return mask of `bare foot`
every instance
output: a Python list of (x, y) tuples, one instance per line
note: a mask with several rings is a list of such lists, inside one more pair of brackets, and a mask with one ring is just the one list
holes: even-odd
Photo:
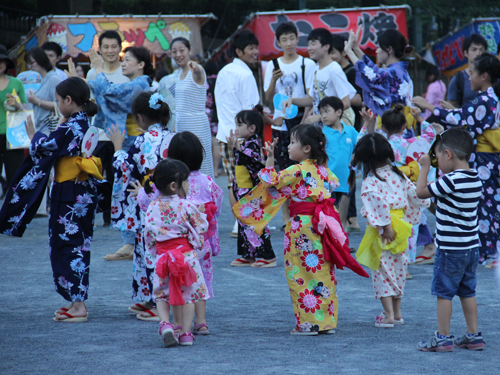
[[(87, 310), (84, 302), (74, 302), (70, 308), (66, 313), (74, 317), (86, 317), (87, 315)], [(68, 316), (60, 314), (56, 314), (55, 319), (56, 320), (63, 320), (68, 318)]]
[(59, 309), (55, 311), (55, 315), (61, 314), (61, 313), (69, 311), (72, 307), (74, 303), (72, 303), (67, 306)]
[[(150, 310), (154, 307), (153, 303), (149, 302), (140, 302), (142, 303), (137, 303), (140, 305), (146, 310)], [(135, 310), (139, 313), (143, 311), (137, 306), (137, 304), (134, 304), (129, 307), (129, 310)]]
[(425, 245), (420, 256), (424, 256), (430, 258), (434, 257), (437, 249), (435, 243), (433, 242), (430, 244)]
[[(140, 312), (139, 315), (146, 318), (151, 318), (152, 316), (152, 315), (146, 312)], [(158, 312), (156, 308), (157, 307), (153, 307), (149, 309), (154, 315), (158, 316)]]

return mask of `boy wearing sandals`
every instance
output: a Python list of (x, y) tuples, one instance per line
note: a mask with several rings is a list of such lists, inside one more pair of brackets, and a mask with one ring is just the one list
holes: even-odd
[[(473, 141), (467, 131), (456, 128), (451, 128), (441, 134), (431, 148), (437, 159), (437, 165), (446, 175), (427, 186), (427, 177), (431, 163), (430, 155), (423, 155), (420, 160), (421, 171), (417, 184), (417, 197), (428, 198), (433, 196), (437, 197), (436, 230), (436, 239), (438, 247), (436, 254), (431, 291), (437, 298), (437, 307), (438, 329), (428, 341), (422, 341), (417, 344), (418, 350), (429, 352), (446, 352), (453, 351), (454, 347), (476, 350), (484, 350), (485, 344), (481, 334), (478, 330), (477, 306), (475, 297), (476, 279), (476, 271), (479, 259), (478, 210), (479, 200), (482, 193), (482, 185), (477, 172), (469, 168), (468, 161), (473, 148)], [(454, 336), (449, 334), (452, 309), (452, 299), (457, 294), (460, 298), (468, 330), (463, 337), (453, 340)]]

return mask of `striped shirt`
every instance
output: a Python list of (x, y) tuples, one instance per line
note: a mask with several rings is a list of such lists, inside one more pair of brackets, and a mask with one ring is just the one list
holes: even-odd
[(437, 198), (436, 227), (436, 239), (438, 247), (444, 250), (465, 250), (474, 248), (479, 246), (478, 227), (478, 208), (479, 202), (482, 192), (482, 184), (475, 170), (455, 170), (436, 181), (428, 186), (430, 193)]

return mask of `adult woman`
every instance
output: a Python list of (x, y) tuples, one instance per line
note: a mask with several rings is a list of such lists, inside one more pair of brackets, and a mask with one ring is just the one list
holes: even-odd
[(176, 106), (176, 132), (189, 131), (195, 134), (200, 140), (204, 148), (205, 154), (200, 171), (214, 178), (214, 168), (213, 164), (211, 132), (209, 122), (205, 110), (207, 92), (206, 85), (206, 75), (204, 69), (199, 64), (194, 61), (190, 60), (190, 44), (188, 40), (182, 37), (178, 37), (173, 39), (171, 43), (171, 52), (173, 58), (180, 68), (180, 72), (179, 79), (175, 85), (174, 92)]
[[(124, 50), (124, 56), (122, 64), (122, 74), (130, 79), (129, 83), (113, 84), (109, 82), (104, 73), (104, 60), (96, 51), (90, 50), (89, 55), (91, 63), (97, 74), (96, 79), (88, 82), (96, 101), (100, 108), (95, 121), (107, 124), (116, 124), (121, 133), (126, 132), (126, 136), (122, 148), (126, 151), (134, 144), (135, 138), (139, 135), (137, 122), (132, 114), (132, 102), (139, 92), (149, 90), (151, 83), (150, 76), (153, 72), (150, 57), (150, 51), (143, 47), (129, 47)], [(129, 260), (133, 259), (134, 244), (136, 232), (140, 227), (140, 220), (137, 216), (135, 208), (136, 199), (132, 197), (130, 202), (123, 198), (123, 192), (119, 189), (113, 192), (113, 206), (117, 206), (119, 202), (122, 207), (130, 205), (132, 209), (112, 213), (111, 219), (114, 227), (122, 232), (123, 246), (116, 252), (105, 256), (105, 260)], [(129, 212), (133, 221), (128, 222), (129, 216), (124, 212)], [(130, 222), (135, 223), (130, 226)]]
[[(440, 102), (444, 100), (447, 91), (446, 86), (440, 78), (440, 74), (439, 70), (436, 66), (432, 65), (426, 70), (426, 80), (429, 84), (425, 95), (425, 99), (431, 104), (435, 106), (441, 106)], [(424, 118), (427, 119), (431, 116), (431, 112), (427, 110), (425, 112)]]
[[(24, 150), (20, 149), (10, 150), (7, 149), (6, 133), (7, 123), (7, 110), (4, 104), (5, 103), (16, 111), (21, 109), (21, 104), (17, 103), (16, 99), (12, 94), (14, 89), (22, 102), (26, 103), (25, 91), (22, 82), (18, 79), (7, 75), (7, 70), (14, 69), (16, 64), (8, 57), (6, 48), (0, 44), (0, 178), (2, 178), (2, 198), (4, 197), (10, 184), (14, 174), (24, 159)], [(6, 180), (1, 177), (2, 170), (5, 164)]]
[(50, 118), (55, 110), (56, 92), (56, 87), (61, 81), (61, 79), (53, 69), (52, 65), (44, 50), (40, 47), (36, 47), (30, 50), (26, 56), (26, 61), (29, 69), (38, 73), (42, 76), (42, 82), (40, 88), (35, 92), (29, 92), (27, 98), (29, 103), (33, 104), (34, 120), (36, 130), (45, 133), (47, 136), (50, 132)]
[[(413, 83), (407, 71), (409, 63), (402, 60), (406, 54), (413, 52), (413, 47), (409, 46), (407, 40), (402, 33), (395, 29), (386, 30), (378, 34), (377, 62), (387, 68), (380, 68), (369, 59), (361, 50), (358, 41), (361, 28), (355, 34), (351, 31), (348, 41), (344, 49), (357, 71), (356, 84), (363, 89), (363, 100), (366, 104), (377, 116), (381, 117), (383, 113), (397, 103), (401, 103), (405, 106), (409, 106), (413, 95)], [(413, 117), (409, 112), (409, 107), (406, 107), (405, 112), (408, 126), (412, 127), (416, 124)]]

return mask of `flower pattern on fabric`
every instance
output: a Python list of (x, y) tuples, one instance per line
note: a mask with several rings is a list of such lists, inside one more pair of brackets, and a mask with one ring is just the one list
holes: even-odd
[(311, 272), (315, 274), (316, 272), (321, 270), (322, 266), (325, 262), (323, 259), (324, 255), (323, 254), (319, 254), (319, 250), (315, 250), (311, 252), (306, 252), (304, 251), (300, 257), (300, 259), (302, 262), (301, 266), (305, 268), (307, 272)]
[(320, 306), (323, 302), (320, 298), (314, 295), (313, 291), (306, 288), (303, 292), (299, 293), (299, 297), (297, 300), (298, 305), (299, 303), (299, 308), (305, 311), (305, 313), (314, 313), (321, 308)]
[(380, 68), (365, 55), (355, 63), (356, 73), (356, 84), (363, 89), (363, 100), (366, 104), (376, 115), (380, 116), (393, 105), (397, 103), (401, 103), (406, 106), (411, 103), (407, 102), (413, 98), (413, 83), (407, 71), (410, 63), (402, 61), (391, 64), (388, 68)]

